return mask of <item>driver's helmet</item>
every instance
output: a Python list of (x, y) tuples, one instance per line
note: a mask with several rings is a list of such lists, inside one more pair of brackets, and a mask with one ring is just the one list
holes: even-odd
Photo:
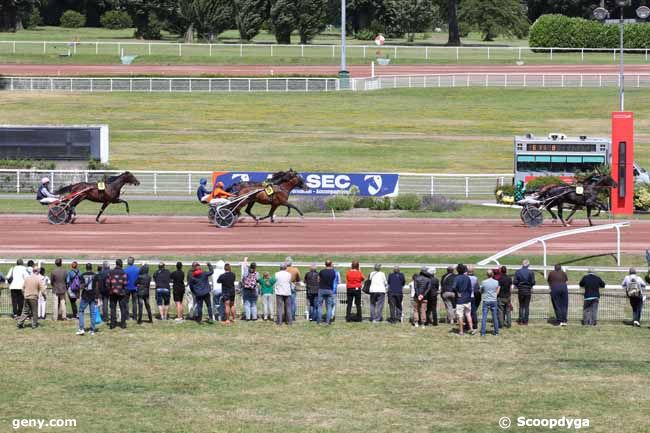
[(47, 177), (43, 177), (41, 180), (41, 184), (48, 184), (50, 181), (51, 180)]
[(223, 188), (224, 187), (224, 183), (222, 181), (218, 181), (220, 182), (217, 182), (216, 186), (220, 188)]
[(205, 185), (207, 184), (207, 180), (205, 178), (201, 178), (200, 181), (200, 185)]

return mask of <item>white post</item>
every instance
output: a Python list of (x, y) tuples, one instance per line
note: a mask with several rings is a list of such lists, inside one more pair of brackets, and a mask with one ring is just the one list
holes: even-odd
[(332, 57), (335, 57), (335, 45), (332, 45)]
[(179, 52), (179, 56), (182, 56), (182, 44), (180, 43), (178, 44)]
[(16, 41), (13, 41), (13, 54), (17, 53), (16, 52)]
[(433, 196), (434, 194), (434, 177), (432, 176), (430, 176), (430, 195)]
[(540, 240), (541, 244), (542, 242), (543, 250), (543, 257), (544, 275), (544, 279), (548, 278), (547, 277), (547, 248), (546, 243), (544, 240)]
[(75, 42), (77, 41), (73, 42), (73, 51), (75, 55), (77, 52), (77, 42)]
[(274, 55), (273, 46), (271, 43), (270, 48), (270, 54), (272, 58)]
[(46, 54), (46, 41), (43, 41), (43, 54)]
[(212, 44), (209, 44), (209, 55), (211, 58), (212, 54)]
[(364, 44), (363, 49), (363, 57), (366, 58), (366, 48), (367, 48)]
[(243, 44), (240, 44), (240, 57), (243, 57)]
[(620, 228), (617, 224), (617, 226), (615, 226), (617, 233), (617, 265), (620, 266), (621, 266), (621, 250), (620, 246), (621, 242), (621, 237)]
[(121, 55), (122, 51), (121, 50), (121, 43), (118, 42), (118, 55)]
[(16, 193), (19, 194), (20, 192), (20, 170), (17, 170), (16, 173)]
[(459, 47), (456, 47), (456, 60), (459, 61)]
[(585, 48), (581, 49), (581, 61), (585, 62), (584, 61), (584, 49)]
[(304, 46), (305, 45), (301, 44), (301, 57), (304, 57)]
[(110, 90), (112, 93), (113, 89), (113, 80), (111, 77), (110, 82)]
[(98, 52), (98, 48), (99, 44), (100, 43), (96, 42), (95, 45), (96, 50), (95, 48), (95, 53), (97, 56)]
[(487, 59), (490, 60), (490, 47), (487, 47)]
[(157, 195), (157, 174), (155, 171), (153, 174), (153, 190), (155, 195)]
[(375, 76), (375, 63), (373, 60), (371, 63), (371, 78), (374, 78)]
[(151, 43), (148, 43), (148, 55), (151, 55)]
[(523, 48), (519, 47), (518, 52), (518, 60), (521, 60), (522, 58), (522, 49)]
[(425, 47), (425, 58), (427, 61), (429, 57), (428, 54), (428, 47)]
[(149, 82), (149, 91), (152, 92), (152, 80), (150, 77)]
[(469, 196), (469, 177), (465, 177), (465, 195), (467, 199)]
[(398, 58), (397, 57), (397, 46), (395, 46), (394, 49), (394, 59)]
[(188, 175), (188, 194), (192, 195), (192, 174), (191, 171)]

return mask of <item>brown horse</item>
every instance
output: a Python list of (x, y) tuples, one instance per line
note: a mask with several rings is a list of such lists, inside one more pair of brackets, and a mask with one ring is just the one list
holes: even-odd
[[(268, 184), (277, 185), (287, 179), (287, 174), (291, 175), (292, 169), (290, 168), (288, 172), (280, 171), (274, 173), (264, 182), (258, 182), (248, 181), (236, 182), (226, 189), (227, 192), (239, 194), (242, 189), (250, 187), (249, 191), (256, 188), (264, 188)], [(304, 216), (302, 211), (298, 207), (291, 203), (288, 202), (281, 205), (287, 207), (286, 217), (290, 216), (291, 209), (295, 210), (302, 218)]]
[(96, 222), (100, 223), (100, 217), (109, 204), (116, 204), (121, 203), (125, 204), (127, 213), (130, 213), (128, 202), (120, 198), (121, 190), (126, 184), (138, 186), (141, 182), (131, 173), (127, 171), (119, 175), (108, 177), (104, 183), (104, 186), (101, 190), (97, 182), (82, 182), (62, 187), (55, 192), (59, 195), (73, 193), (80, 193), (74, 197), (73, 207), (83, 200), (87, 200), (103, 204), (96, 218)]
[[(266, 190), (264, 189), (252, 195), (246, 201), (247, 205), (245, 211), (250, 216), (257, 222), (270, 218), (274, 223), (274, 212), (280, 206), (288, 206), (289, 193), (294, 189), (299, 188), (306, 190), (310, 189), (306, 185), (302, 176), (290, 168), (289, 171), (286, 172), (272, 185), (273, 191), (272, 195), (267, 194)], [(252, 214), (251, 210), (255, 203), (258, 203), (271, 206), (269, 212), (265, 217), (259, 218)], [(260, 189), (259, 185), (244, 185), (239, 191), (239, 195), (244, 195)]]

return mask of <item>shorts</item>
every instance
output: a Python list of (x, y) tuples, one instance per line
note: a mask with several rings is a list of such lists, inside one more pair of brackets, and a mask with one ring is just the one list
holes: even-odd
[(168, 306), (170, 301), (170, 291), (167, 289), (157, 289), (156, 292), (156, 302), (158, 306)]
[(222, 294), (222, 298), (223, 302), (229, 302), (234, 303), (235, 299), (235, 294)]
[(471, 303), (466, 303), (464, 304), (457, 304), (456, 307), (456, 314), (458, 318), (463, 318), (465, 313), (471, 313)]
[(183, 302), (185, 291), (185, 289), (181, 290), (174, 290), (173, 294), (173, 298), (174, 302)]

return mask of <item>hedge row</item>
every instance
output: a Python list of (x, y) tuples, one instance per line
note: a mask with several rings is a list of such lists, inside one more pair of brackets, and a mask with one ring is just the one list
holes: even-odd
[[(620, 45), (618, 25), (605, 25), (597, 21), (580, 18), (572, 18), (557, 14), (543, 15), (535, 21), (530, 30), (529, 43), (530, 47), (549, 48), (553, 47), (562, 48), (616, 48)], [(650, 24), (638, 23), (624, 25), (624, 48), (637, 49), (650, 48)]]

